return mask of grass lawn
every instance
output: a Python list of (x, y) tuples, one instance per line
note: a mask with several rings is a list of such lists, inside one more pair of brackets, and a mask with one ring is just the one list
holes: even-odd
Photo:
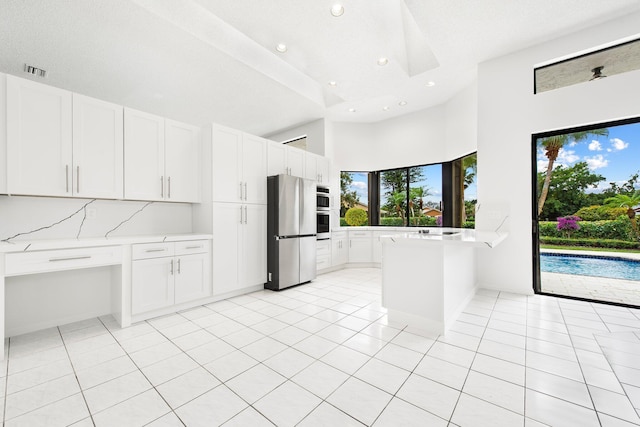
[(581, 251), (588, 251), (611, 252), (634, 253), (640, 253), (640, 250), (626, 249), (607, 248), (595, 247), (575, 246), (561, 245), (542, 245), (541, 243), (540, 248), (543, 249), (555, 249), (564, 250), (562, 249)]

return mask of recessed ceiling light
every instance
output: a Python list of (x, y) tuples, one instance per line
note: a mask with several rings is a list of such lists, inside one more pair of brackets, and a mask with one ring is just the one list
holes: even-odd
[(343, 15), (344, 11), (344, 7), (340, 4), (336, 4), (332, 6), (330, 10), (332, 16), (337, 17)]
[(287, 50), (287, 46), (285, 44), (281, 43), (280, 43), (276, 46), (276, 50), (281, 53), (285, 53)]
[(335, 81), (330, 81), (328, 82), (329, 86), (334, 87), (335, 87), (337, 86), (337, 82)]
[(387, 111), (391, 108), (388, 106), (384, 106), (383, 109), (385, 111)]
[(352, 113), (356, 112), (356, 109), (354, 108), (349, 108), (348, 111)]
[(377, 64), (380, 66), (383, 66), (388, 64), (389, 61), (388, 60), (386, 57), (381, 57), (377, 60)]
[(404, 106), (407, 105), (407, 102), (405, 101), (401, 101), (397, 104), (400, 106)]
[(434, 81), (430, 81), (426, 83), (427, 88), (428, 87), (431, 87), (435, 85), (435, 82)]

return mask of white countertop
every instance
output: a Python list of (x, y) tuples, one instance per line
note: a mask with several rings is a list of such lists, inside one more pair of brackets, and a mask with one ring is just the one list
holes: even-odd
[(155, 243), (181, 241), (211, 239), (213, 235), (205, 234), (177, 234), (175, 235), (123, 236), (113, 237), (102, 237), (75, 239), (57, 239), (8, 242), (0, 242), (0, 253), (7, 253), (44, 250), (77, 248), (111, 246), (146, 243)]
[(451, 228), (433, 228), (424, 229), (429, 233), (421, 233), (418, 231), (392, 232), (381, 236), (381, 242), (388, 242), (397, 243), (414, 242), (418, 243), (427, 242), (432, 242), (444, 244), (461, 244), (492, 248), (496, 246), (506, 238), (508, 234), (504, 233), (485, 231), (478, 231), (473, 229)]

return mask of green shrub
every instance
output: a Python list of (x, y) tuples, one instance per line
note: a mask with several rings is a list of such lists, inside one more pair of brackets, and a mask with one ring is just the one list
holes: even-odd
[(544, 244), (555, 245), (575, 246), (594, 247), (606, 248), (625, 249), (640, 249), (640, 243), (613, 239), (585, 239), (556, 237), (544, 236), (540, 236), (540, 243)]
[(348, 225), (344, 217), (340, 217), (340, 226), (348, 226)]
[(462, 223), (462, 228), (469, 229), (475, 229), (475, 221), (466, 221)]
[[(628, 241), (633, 242), (637, 241), (634, 236), (631, 222), (627, 216), (621, 216), (614, 220), (588, 221), (579, 221), (580, 229), (573, 232), (572, 237), (579, 239), (604, 239)], [(557, 230), (557, 222), (539, 222), (539, 228), (540, 236), (553, 237), (563, 237), (562, 231)]]
[(351, 208), (347, 210), (345, 216), (345, 220), (349, 226), (363, 226), (368, 224), (368, 216), (366, 211), (360, 208)]
[(380, 225), (385, 226), (396, 226), (400, 227), (404, 225), (403, 224), (402, 218), (398, 217), (384, 217), (380, 218)]
[(626, 208), (604, 206), (598, 205), (593, 205), (595, 206), (584, 207), (578, 210), (575, 215), (579, 217), (584, 221), (612, 220), (616, 220), (619, 216), (626, 215)]

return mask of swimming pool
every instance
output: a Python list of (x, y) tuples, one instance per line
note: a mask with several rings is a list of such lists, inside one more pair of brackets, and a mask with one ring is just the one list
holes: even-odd
[(540, 259), (540, 271), (566, 274), (592, 276), (640, 281), (640, 261), (626, 259), (617, 257), (584, 255), (573, 255), (550, 253), (542, 253)]

